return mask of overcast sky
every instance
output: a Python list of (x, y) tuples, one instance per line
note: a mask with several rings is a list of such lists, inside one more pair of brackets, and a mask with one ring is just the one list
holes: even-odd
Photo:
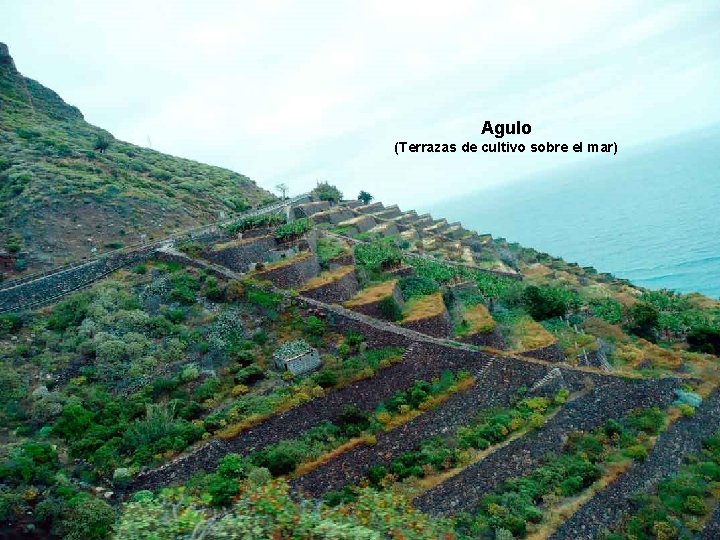
[(235, 2), (84, 1), (0, 0), (0, 40), (7, 43), (20, 71), (50, 87), (83, 111), (87, 120), (130, 142), (236, 170), (269, 188), (284, 180), (295, 194), (311, 187), (320, 178), (337, 184), (351, 197), (364, 188), (384, 201), (418, 208), (435, 199), (473, 191), (580, 158), (575, 155), (394, 155), (395, 141), (434, 143), (496, 142), (492, 137), (479, 135), (484, 121), (531, 123), (533, 134), (509, 139), (513, 142), (617, 142), (621, 153), (654, 140), (720, 122), (720, 3), (716, 0), (665, 2), (659, 0), (604, 2), (507, 1), (425, 2), (421, 1)]

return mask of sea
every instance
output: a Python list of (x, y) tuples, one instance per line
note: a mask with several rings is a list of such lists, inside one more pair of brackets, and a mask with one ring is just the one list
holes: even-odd
[(699, 292), (714, 298), (720, 298), (720, 125), (620, 152), (615, 157), (603, 156), (525, 178), (515, 182), (436, 202), (426, 208), (434, 215), (446, 217), (450, 221), (461, 221), (466, 228), (504, 238), (604, 272), (608, 272), (650, 289), (669, 289), (681, 292)]

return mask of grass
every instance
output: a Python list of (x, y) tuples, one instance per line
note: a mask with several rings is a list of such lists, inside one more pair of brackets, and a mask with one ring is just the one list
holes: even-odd
[(333, 270), (327, 271), (312, 279), (305, 283), (300, 291), (301, 292), (314, 289), (333, 283), (342, 279), (350, 274), (355, 272), (355, 267), (351, 265), (339, 267)]
[(457, 334), (461, 336), (479, 334), (485, 334), (491, 332), (496, 327), (496, 323), (489, 312), (487, 308), (484, 304), (477, 304), (470, 307), (466, 308), (463, 314), (463, 320), (459, 326)]
[(356, 225), (365, 221), (370, 220), (374, 221), (373, 216), (366, 215), (362, 215), (342, 222), (338, 226), (339, 228), (348, 227), (352, 227)]
[(221, 251), (227, 249), (238, 247), (256, 242), (260, 239), (266, 239), (271, 237), (267, 235), (265, 236), (252, 238), (236, 239), (225, 242), (212, 245), (211, 249), (215, 252)]
[(317, 255), (321, 264), (327, 263), (327, 262), (350, 252), (349, 248), (344, 243), (338, 239), (329, 237), (322, 237), (318, 239), (317, 246)]
[(298, 254), (292, 257), (286, 257), (273, 262), (265, 264), (263, 268), (257, 270), (258, 274), (262, 274), (266, 271), (273, 270), (289, 266), (297, 262), (306, 260), (312, 257), (314, 253), (307, 251)]
[(528, 316), (520, 316), (511, 320), (508, 325), (504, 327), (507, 341), (512, 352), (519, 352), (541, 348), (554, 344), (556, 341), (555, 337), (540, 324)]
[(427, 319), (440, 315), (447, 310), (441, 293), (438, 292), (433, 294), (415, 298), (409, 301), (406, 305), (402, 322), (404, 323)]
[(345, 303), (345, 307), (352, 307), (370, 304), (377, 302), (385, 298), (392, 296), (394, 290), (397, 284), (397, 280), (391, 280), (377, 284), (372, 285), (359, 292), (356, 296)]

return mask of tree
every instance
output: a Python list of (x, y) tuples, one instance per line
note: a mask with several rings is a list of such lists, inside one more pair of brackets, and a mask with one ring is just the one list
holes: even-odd
[(288, 185), (284, 183), (280, 183), (275, 186), (275, 190), (279, 192), (281, 195), (281, 199), (284, 200), (287, 198), (287, 193), (289, 190)]
[(100, 151), (98, 153), (103, 153), (107, 150), (110, 145), (110, 140), (106, 136), (102, 135), (97, 137), (94, 146), (94, 150)]
[(361, 190), (358, 196), (358, 200), (363, 202), (363, 204), (368, 205), (370, 201), (374, 199), (374, 197), (369, 193), (363, 190)]
[(318, 182), (317, 186), (312, 190), (311, 195), (316, 198), (322, 201), (338, 202), (342, 199), (343, 195), (341, 191), (337, 187), (326, 182)]

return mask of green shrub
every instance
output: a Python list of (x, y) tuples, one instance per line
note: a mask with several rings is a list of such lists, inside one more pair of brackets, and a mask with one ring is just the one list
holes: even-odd
[(311, 195), (316, 198), (322, 201), (339, 202), (342, 198), (342, 193), (335, 185), (331, 185), (327, 182), (319, 182), (315, 188), (311, 191)]
[(659, 321), (659, 312), (656, 307), (649, 303), (643, 302), (639, 302), (632, 307), (630, 311), (630, 319), (629, 330), (636, 335), (654, 342), (657, 337), (657, 329)]
[(19, 315), (15, 314), (7, 314), (3, 315), (0, 315), (0, 336), (9, 335), (7, 334), (15, 333), (22, 328), (22, 319)]
[(527, 310), (533, 318), (540, 321), (556, 317), (561, 317), (565, 316), (570, 308), (575, 302), (575, 296), (572, 291), (551, 287), (539, 287), (531, 285), (524, 290), (523, 299), (524, 304)]
[(399, 321), (402, 317), (402, 311), (400, 307), (394, 297), (389, 296), (384, 298), (379, 302), (378, 307), (380, 311), (384, 318), (391, 321)]
[(313, 223), (311, 219), (307, 218), (302, 218), (280, 226), (275, 231), (275, 238), (281, 241), (286, 241), (296, 239), (302, 236), (313, 228)]
[(324, 388), (329, 388), (333, 387), (338, 384), (338, 379), (336, 374), (329, 370), (325, 369), (317, 373), (314, 378), (316, 384)]
[(400, 279), (399, 286), (405, 299), (408, 300), (415, 297), (428, 295), (436, 292), (439, 288), (438, 283), (430, 278), (419, 276), (410, 276)]
[(114, 509), (106, 502), (93, 497), (86, 497), (70, 505), (67, 511), (61, 520), (60, 527), (64, 538), (70, 540), (100, 539), (107, 538), (117, 517)]
[(52, 330), (63, 331), (72, 326), (78, 326), (86, 317), (91, 298), (90, 293), (85, 292), (75, 294), (57, 303), (53, 309), (47, 320), (47, 327)]
[(278, 476), (291, 473), (298, 465), (302, 456), (302, 451), (291, 441), (282, 441), (269, 449), (256, 458), (256, 465), (267, 468), (274, 476)]

